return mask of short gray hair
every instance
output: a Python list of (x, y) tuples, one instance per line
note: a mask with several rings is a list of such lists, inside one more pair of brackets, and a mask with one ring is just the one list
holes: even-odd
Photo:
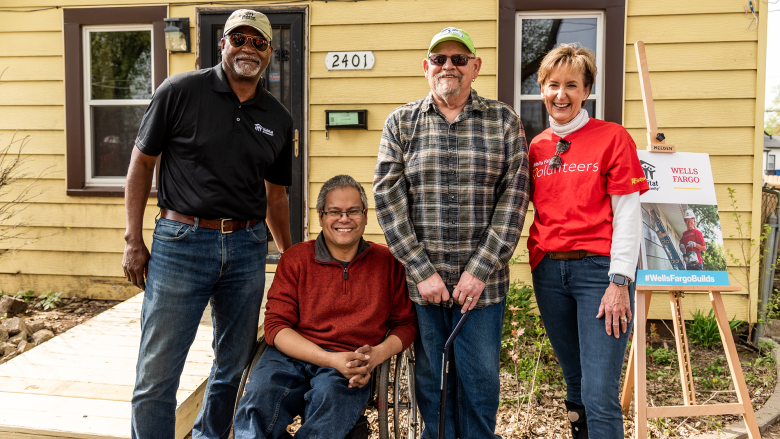
[(351, 176), (342, 174), (333, 177), (326, 181), (322, 187), (317, 198), (316, 209), (319, 212), (324, 211), (326, 198), (327, 194), (331, 191), (337, 189), (351, 187), (359, 191), (364, 210), (368, 208), (368, 200), (364, 189), (361, 184), (352, 177)]

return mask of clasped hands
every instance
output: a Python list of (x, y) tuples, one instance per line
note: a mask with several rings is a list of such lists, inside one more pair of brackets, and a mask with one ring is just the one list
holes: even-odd
[(361, 388), (369, 382), (371, 373), (383, 360), (385, 356), (381, 354), (379, 346), (371, 346), (367, 344), (352, 352), (335, 352), (331, 353), (332, 359), (332, 367), (341, 373), (345, 378), (349, 380), (348, 388)]
[[(465, 270), (461, 275), (458, 283), (453, 291), (452, 298), (462, 305), (462, 314), (475, 307), (484, 289), (486, 284)], [(417, 284), (418, 290), (423, 299), (431, 303), (440, 303), (449, 300), (450, 296), (445, 284), (444, 283), (438, 273), (435, 273), (423, 281)]]

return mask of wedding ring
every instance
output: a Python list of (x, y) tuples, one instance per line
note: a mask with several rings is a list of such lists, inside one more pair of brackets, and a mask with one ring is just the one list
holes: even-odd
[(470, 302), (474, 300), (473, 299), (472, 297), (467, 297), (467, 298), (466, 300)]
[(621, 318), (620, 316), (620, 321), (623, 322), (627, 322), (627, 320), (628, 320), (626, 316), (622, 316)]

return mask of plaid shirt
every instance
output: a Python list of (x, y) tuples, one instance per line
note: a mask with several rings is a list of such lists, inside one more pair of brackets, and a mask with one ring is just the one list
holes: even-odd
[(500, 302), (505, 298), (509, 284), (509, 261), (519, 240), (529, 201), (529, 171), (528, 154), (523, 127), (517, 114), (506, 104), (480, 97), (472, 89), (468, 103), (453, 123), (449, 123), (429, 94), (426, 98), (397, 108), (386, 120), (379, 151), (373, 185), (378, 219), (392, 253), (406, 267), (406, 277), (411, 299), (422, 306), (427, 304), (415, 285), (437, 272), (451, 293), (464, 269), (487, 284), (475, 307), (481, 308)]

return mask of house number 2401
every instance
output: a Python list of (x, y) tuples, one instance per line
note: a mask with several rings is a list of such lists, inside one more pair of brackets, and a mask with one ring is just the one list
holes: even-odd
[(368, 70), (373, 69), (375, 61), (374, 55), (372, 51), (349, 51), (345, 52), (328, 52), (325, 58), (325, 63), (328, 70)]

